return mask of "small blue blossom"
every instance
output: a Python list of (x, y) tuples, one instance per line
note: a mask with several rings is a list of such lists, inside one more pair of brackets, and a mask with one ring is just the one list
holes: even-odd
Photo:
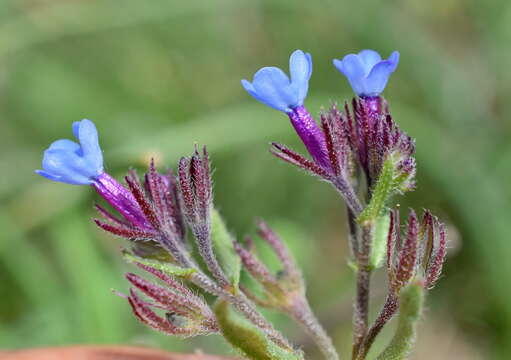
[(359, 53), (346, 55), (342, 60), (334, 59), (333, 62), (337, 69), (346, 76), (353, 90), (358, 96), (365, 97), (371, 97), (380, 95), (383, 91), (392, 72), (396, 70), (399, 60), (399, 52), (394, 51), (387, 60), (382, 60), (381, 56), (376, 51), (370, 50), (364, 50)]
[(76, 185), (86, 185), (93, 184), (96, 178), (103, 173), (103, 158), (101, 149), (98, 142), (98, 136), (96, 128), (92, 121), (85, 119), (78, 122), (74, 122), (72, 127), (75, 137), (79, 140), (79, 144), (73, 141), (66, 139), (61, 139), (54, 142), (49, 147), (44, 153), (42, 164), (43, 170), (36, 170), (36, 173), (51, 180)]
[(302, 105), (308, 91), (308, 84), (312, 71), (312, 62), (311, 55), (300, 50), (296, 50), (291, 54), (289, 67), (291, 80), (281, 69), (274, 67), (265, 67), (256, 72), (251, 83), (244, 79), (241, 82), (246, 91), (256, 99), (265, 104), (275, 109), (289, 113), (295, 108)]

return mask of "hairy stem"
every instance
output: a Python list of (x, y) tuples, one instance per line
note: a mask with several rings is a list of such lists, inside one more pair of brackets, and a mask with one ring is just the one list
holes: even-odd
[(352, 358), (356, 359), (358, 353), (363, 340), (366, 334), (368, 325), (369, 299), (370, 272), (368, 268), (359, 268), (357, 274), (356, 296), (355, 301), (353, 323), (353, 330), (354, 334), (353, 343)]
[(360, 251), (357, 258), (356, 294), (354, 307), (353, 328), (354, 336), (353, 340), (352, 359), (356, 359), (360, 348), (367, 332), (368, 324), (369, 307), (370, 283), (371, 270), (369, 264), (369, 259), (373, 233), (371, 225), (363, 225), (361, 233), (362, 235)]
[(352, 257), (355, 259), (357, 258), (359, 251), (359, 246), (358, 242), (357, 229), (356, 218), (352, 211), (351, 211), (349, 207), (347, 207), (348, 224), (350, 248)]
[(292, 350), (293, 348), (289, 341), (266, 320), (257, 310), (250, 300), (241, 292), (234, 294), (222, 288), (213, 281), (206, 275), (198, 270), (191, 279), (193, 283), (212, 294), (221, 298), (228, 302), (232, 305), (251, 322), (263, 331), (274, 342), (281, 347), (288, 350)]
[(358, 355), (357, 360), (364, 360), (366, 357), (374, 341), (380, 332), (383, 328), (390, 320), (395, 314), (397, 310), (399, 305), (399, 301), (396, 295), (392, 294), (388, 295), (384, 305), (378, 316), (368, 331), (366, 336), (360, 349)]
[(163, 236), (163, 241), (165, 246), (173, 255), (176, 261), (182, 266), (186, 268), (192, 268), (196, 270), (190, 279), (193, 283), (211, 294), (222, 298), (231, 304), (250, 321), (262, 330), (278, 345), (285, 349), (292, 350), (292, 347), (288, 340), (267, 321), (257, 310), (250, 300), (240, 291), (234, 293), (225, 288), (222, 283), (219, 285), (208, 276), (202, 272), (199, 268), (191, 259), (187, 251), (170, 238)]
[(211, 238), (211, 231), (209, 225), (204, 224), (204, 225), (192, 227), (197, 243), (199, 252), (205, 263), (208, 269), (217, 281), (221, 287), (227, 289), (231, 287), (231, 285), (220, 265), (214, 253), (213, 248), (213, 244)]
[(339, 356), (333, 345), (332, 341), (313, 313), (306, 299), (296, 302), (289, 312), (291, 317), (297, 322), (302, 325), (306, 332), (310, 335), (321, 351), (326, 359), (331, 360), (339, 360)]
[(361, 203), (354, 190), (352, 186), (347, 179), (342, 176), (338, 176), (331, 180), (334, 186), (344, 199), (348, 207), (353, 213), (357, 217), (362, 212), (363, 208)]
[(400, 311), (398, 325), (393, 338), (387, 347), (377, 358), (377, 360), (402, 360), (407, 358), (412, 348), (415, 341), (417, 323), (420, 318), (423, 306), (424, 298), (424, 283), (418, 281), (403, 289), (400, 295)]

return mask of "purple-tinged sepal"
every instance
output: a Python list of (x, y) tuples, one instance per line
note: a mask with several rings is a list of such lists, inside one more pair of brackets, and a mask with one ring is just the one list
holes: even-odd
[(387, 271), (392, 292), (397, 294), (415, 278), (421, 279), (426, 289), (432, 288), (440, 276), (446, 253), (446, 247), (447, 243), (444, 224), (426, 210), (420, 222), (413, 210), (409, 214), (405, 237), (401, 240), (399, 224), (399, 210), (393, 210), (391, 214), (387, 246)]
[(161, 257), (162, 249), (166, 250), (172, 257), (172, 261), (185, 268), (189, 268), (193, 265), (187, 252), (185, 241), (186, 234), (183, 219), (183, 208), (178, 190), (177, 181), (171, 170), (165, 175), (157, 172), (153, 161), (150, 162), (149, 170), (145, 175), (145, 184), (141, 182), (135, 171), (131, 170), (125, 178), (127, 186), (124, 186), (104, 172), (92, 185), (96, 190), (123, 218), (115, 216), (101, 206), (96, 206), (98, 211), (106, 221), (95, 219), (96, 224), (104, 230), (119, 236), (134, 240), (144, 240), (144, 246), (139, 242), (134, 242), (132, 250), (138, 255), (144, 257)]
[[(196, 147), (194, 154), (190, 157), (184, 157), (180, 159), (178, 171), (178, 175), (179, 187), (184, 211), (185, 219), (191, 229), (196, 241), (199, 252), (211, 273), (220, 285), (223, 288), (233, 292), (237, 291), (237, 284), (239, 280), (239, 265), (233, 274), (230, 271), (230, 265), (220, 264), (223, 258), (217, 256), (213, 249), (212, 218), (213, 207), (212, 202), (213, 195), (209, 156), (205, 146), (200, 153)], [(220, 250), (219, 255), (224, 255), (223, 246), (219, 249), (216, 245), (214, 250)], [(215, 215), (216, 220), (221, 221), (217, 213)], [(222, 244), (226, 243), (224, 238)]]
[(212, 205), (212, 188), (209, 159), (209, 154), (204, 146), (201, 154), (196, 147), (194, 154), (190, 157), (182, 157), (179, 162), (178, 173), (178, 177), (185, 218), (191, 227), (201, 227), (210, 228), (210, 216)]
[(282, 269), (276, 274), (270, 271), (267, 266), (260, 261), (253, 251), (253, 238), (247, 237), (245, 246), (237, 242), (234, 242), (234, 247), (245, 269), (263, 288), (263, 297), (256, 296), (249, 288), (242, 288), (246, 295), (259, 305), (270, 308), (274, 308), (289, 313), (293, 311), (296, 304), (302, 304), (305, 300), (305, 285), (301, 273), (287, 247), (277, 234), (263, 221), (259, 219), (258, 224), (258, 235), (268, 244), (275, 254), (280, 263)]
[(401, 130), (394, 121), (388, 109), (387, 102), (380, 97), (373, 99), (353, 99), (351, 110), (346, 103), (343, 112), (339, 112), (334, 106), (328, 114), (336, 124), (347, 131), (345, 136), (351, 152), (351, 159), (357, 163), (365, 177), (365, 182), (368, 188), (369, 202), (358, 219), (359, 223), (376, 222), (383, 213), (386, 205), (394, 194), (400, 194), (413, 190), (415, 186), (416, 163), (414, 158), (415, 148), (414, 140)]
[[(154, 268), (141, 264), (137, 265), (158, 278), (164, 283), (165, 287), (150, 282), (133, 273), (129, 273), (125, 276), (131, 284), (148, 298), (150, 302), (141, 298), (133, 288), (127, 298), (136, 317), (142, 322), (160, 332), (167, 334), (186, 337), (219, 333), (219, 328), (214, 314), (204, 300), (182, 283)], [(161, 311), (163, 315), (156, 313)]]
[(308, 91), (308, 84), (312, 71), (312, 60), (311, 55), (300, 50), (297, 50), (292, 53), (289, 63), (290, 73), (290, 79), (281, 69), (274, 67), (265, 67), (256, 72), (251, 83), (244, 79), (241, 82), (246, 91), (256, 99), (266, 105), (278, 110), (289, 113), (295, 108), (302, 105)]
[(251, 276), (262, 288), (262, 295), (257, 295), (250, 289), (245, 287), (241, 288), (245, 295), (260, 306), (278, 310), (286, 314), (305, 327), (309, 329), (313, 328), (315, 340), (322, 343), (321, 349), (326, 359), (339, 359), (331, 340), (314, 316), (306, 298), (306, 287), (300, 271), (287, 247), (277, 234), (263, 221), (258, 220), (258, 234), (270, 247), (280, 263), (281, 270), (274, 274), (254, 253), (253, 240), (248, 236), (245, 247), (235, 241), (234, 246), (242, 262), (243, 266)]
[(99, 145), (96, 127), (92, 121), (85, 119), (81, 121), (73, 123), (73, 132), (79, 143), (66, 139), (54, 141), (44, 153), (42, 164), (43, 170), (36, 170), (36, 173), (51, 180), (76, 185), (89, 185), (93, 183), (97, 177), (103, 173), (103, 157), (101, 149)]
[(375, 50), (364, 50), (357, 54), (348, 54), (342, 60), (334, 59), (333, 63), (340, 72), (345, 75), (357, 96), (362, 97), (377, 97), (383, 92), (390, 76), (396, 69), (399, 62), (399, 52), (394, 51), (387, 60), (382, 60), (381, 56)]

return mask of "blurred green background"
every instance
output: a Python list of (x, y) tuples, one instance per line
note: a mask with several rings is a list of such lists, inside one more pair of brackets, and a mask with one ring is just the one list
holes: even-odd
[[(472, 0), (312, 1), (282, 0), (0, 0), (0, 348), (18, 348), (83, 343), (117, 343), (147, 345), (179, 351), (198, 349), (213, 353), (228, 353), (226, 345), (216, 336), (183, 341), (162, 336), (137, 323), (124, 300), (112, 294), (110, 289), (127, 290), (123, 273), (132, 269), (119, 256), (122, 241), (98, 231), (90, 221), (97, 196), (90, 188), (53, 183), (34, 175), (43, 151), (54, 139), (71, 136), (71, 122), (87, 117), (97, 122), (108, 172), (120, 177), (130, 165), (143, 170), (149, 156), (155, 156), (161, 166), (174, 166), (179, 156), (191, 153), (194, 141), (209, 146), (215, 166), (216, 203), (238, 236), (254, 231), (253, 218), (261, 215), (283, 235), (305, 270), (311, 302), (343, 354), (349, 353), (353, 275), (346, 265), (348, 257), (343, 204), (328, 186), (272, 158), (267, 150), (269, 141), (276, 140), (302, 148), (284, 116), (253, 101), (238, 83), (266, 64), (286, 67), (290, 51), (299, 48), (313, 53), (314, 69), (307, 105), (317, 115), (321, 105), (351, 97), (346, 80), (331, 65), (332, 58), (370, 47), (386, 55), (398, 48), (402, 60), (386, 91), (395, 118), (418, 142), (418, 190), (399, 200), (403, 207), (429, 208), (449, 224), (450, 254), (443, 279), (429, 295), (426, 320), (422, 322), (414, 359), (509, 359), (511, 355), (511, 241), (509, 237), (511, 153), (509, 142), (511, 103), (508, 99), (511, 89), (511, 2), (505, 0), (483, 1)], [(314, 347), (286, 318), (268, 313), (288, 335), (313, 355)], [(374, 280), (374, 312), (384, 298), (385, 275), (379, 273)]]

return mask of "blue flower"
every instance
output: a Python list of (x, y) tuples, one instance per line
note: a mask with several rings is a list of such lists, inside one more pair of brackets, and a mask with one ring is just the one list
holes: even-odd
[(399, 52), (394, 51), (387, 60), (382, 60), (380, 55), (376, 51), (370, 50), (364, 50), (357, 54), (350, 54), (345, 56), (342, 60), (334, 59), (333, 62), (337, 69), (346, 76), (353, 90), (358, 96), (369, 97), (377, 96), (383, 92), (391, 73), (396, 70), (399, 60)]
[(296, 50), (291, 54), (290, 61), (290, 74), (291, 80), (281, 69), (274, 67), (265, 67), (256, 72), (251, 83), (246, 80), (242, 80), (241, 82), (246, 91), (256, 99), (265, 104), (275, 109), (290, 113), (292, 109), (302, 105), (308, 90), (308, 84), (312, 71), (312, 62), (311, 55), (300, 50)]
[(58, 140), (52, 143), (48, 149), (44, 152), (42, 163), (43, 170), (36, 170), (36, 173), (51, 180), (76, 185), (88, 185), (94, 183), (96, 178), (103, 173), (103, 158), (101, 149), (98, 142), (98, 136), (96, 128), (92, 121), (85, 119), (81, 121), (73, 123), (73, 133), (80, 143), (65, 139)]

